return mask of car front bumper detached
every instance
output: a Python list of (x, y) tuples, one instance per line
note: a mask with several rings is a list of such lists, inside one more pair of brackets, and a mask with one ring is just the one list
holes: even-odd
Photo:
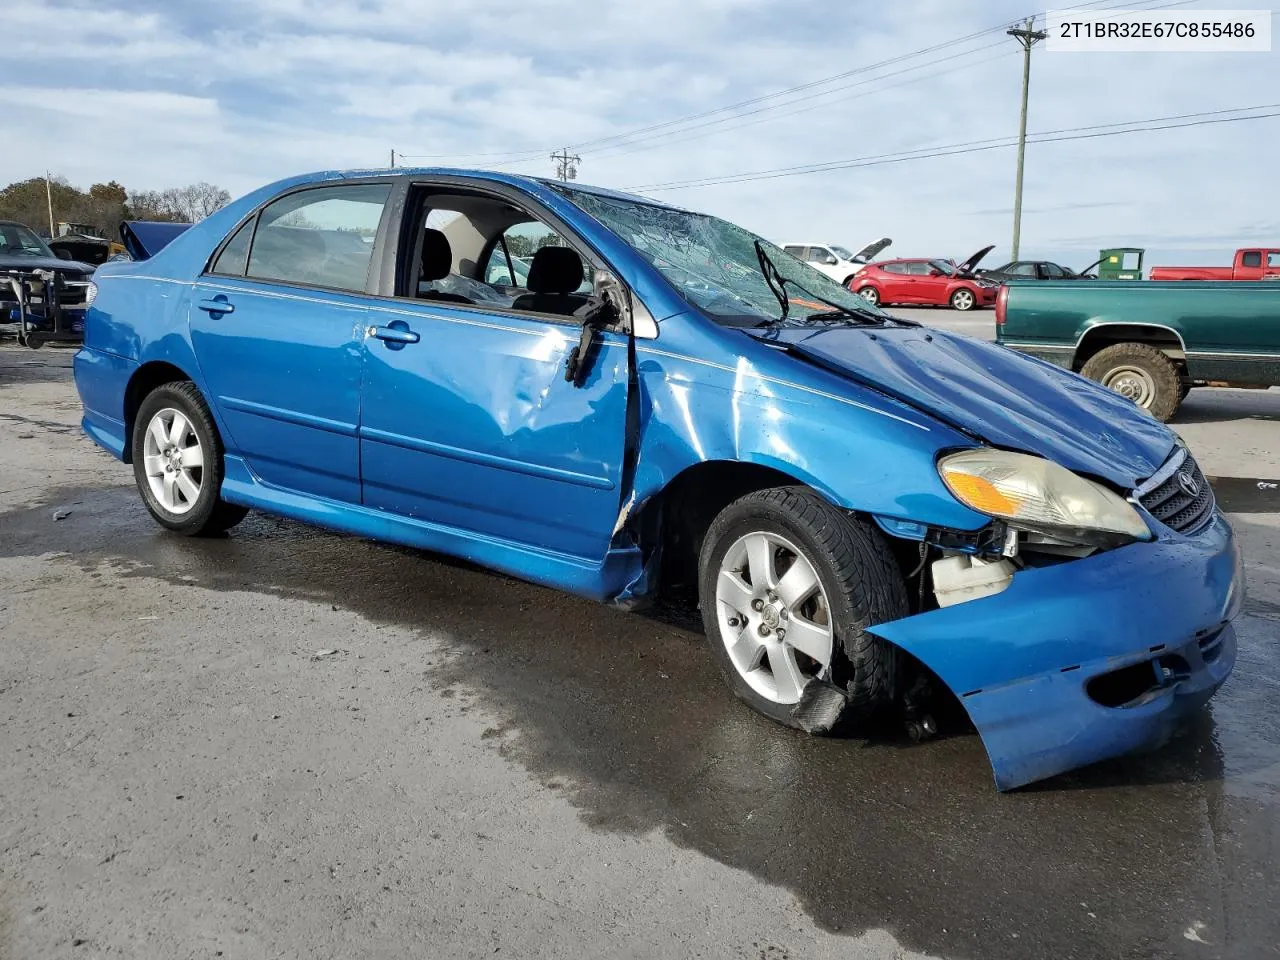
[(1219, 514), (1198, 534), (1137, 543), (1082, 559), (1019, 571), (1004, 592), (876, 626), (874, 632), (924, 662), (957, 696), (983, 739), (999, 790), (1008, 790), (1111, 757), (1162, 744), (1183, 718), (1202, 707), (1230, 674), (1236, 658), (1236, 635), (1231, 623), (1242, 605), (1244, 585), (1240, 554), (1227, 521)]

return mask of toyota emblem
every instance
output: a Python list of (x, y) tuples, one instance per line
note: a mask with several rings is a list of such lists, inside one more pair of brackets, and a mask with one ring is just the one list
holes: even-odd
[(1178, 474), (1178, 480), (1180, 485), (1184, 492), (1193, 497), (1198, 495), (1199, 491), (1199, 485), (1195, 478), (1189, 473), (1181, 470)]

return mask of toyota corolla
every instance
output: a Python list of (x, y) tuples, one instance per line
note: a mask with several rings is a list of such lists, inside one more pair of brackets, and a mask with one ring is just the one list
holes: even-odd
[(103, 264), (74, 369), (88, 435), (132, 468), (141, 498), (158, 524), (186, 536), (228, 531), (252, 509), (441, 553), (610, 603), (633, 607), (669, 590), (697, 595), (713, 659), (735, 695), (760, 713), (803, 731), (855, 730), (872, 711), (899, 708), (918, 732), (929, 732), (928, 695), (957, 697), (983, 739), (1001, 790), (1163, 741), (1180, 717), (1203, 706), (1232, 669), (1243, 583), (1233, 534), (1192, 456), (1169, 430), (1121, 397), (1076, 375), (994, 345), (899, 320), (749, 232), (721, 219), (606, 190), (508, 175), (424, 169), (313, 173), (261, 188), (194, 226), (146, 262)]

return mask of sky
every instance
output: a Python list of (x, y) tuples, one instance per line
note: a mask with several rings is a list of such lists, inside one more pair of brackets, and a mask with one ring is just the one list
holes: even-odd
[[(1012, 147), (728, 184), (657, 190), (656, 184), (891, 154), (1015, 136), (1018, 128), (1022, 50), (1000, 30), (956, 41), (1044, 10), (1011, 0), (807, 0), (593, 0), (218, 0), (4, 0), (4, 68), (0, 74), (0, 184), (50, 172), (81, 186), (115, 178), (133, 189), (157, 189), (205, 180), (239, 195), (272, 180), (310, 170), (387, 165), (392, 148), (409, 164), (494, 168), (546, 176), (555, 173), (550, 151), (566, 146), (580, 157), (581, 181), (630, 190), (733, 220), (775, 241), (822, 241), (857, 248), (882, 235), (895, 240), (887, 255), (961, 257), (996, 243), (986, 267), (1009, 259), (1016, 153)], [(1103, 245), (1143, 246), (1151, 263), (1223, 263), (1240, 244), (1280, 243), (1279, 118), (1027, 146), (1021, 255), (1085, 267)], [(1267, 104), (1280, 108), (1280, 47), (1269, 53), (1066, 53), (1034, 48), (1028, 129), (1032, 133)], [(1257, 8), (1258, 0), (1193, 0), (1177, 10)], [(674, 122), (804, 84), (806, 90), (697, 119)]]

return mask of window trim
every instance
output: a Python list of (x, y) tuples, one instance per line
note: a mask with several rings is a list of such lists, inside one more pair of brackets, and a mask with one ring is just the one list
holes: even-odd
[[(604, 269), (611, 273), (627, 294), (632, 304), (633, 323), (638, 303), (641, 310), (648, 312), (616, 268), (559, 216), (530, 194), (499, 182), (478, 183), (472, 179), (450, 176), (424, 177), (404, 175), (398, 215), (401, 223), (388, 229), (387, 242), (382, 250), (377, 289), (368, 294), (373, 301), (390, 304), (413, 304), (422, 308), (452, 310), (580, 328), (582, 320), (569, 316), (514, 309), (497, 304), (467, 304), (429, 300), (395, 293), (399, 270), (400, 250), (412, 227), (408, 217), (418, 217), (417, 200), (411, 201), (415, 191), (430, 193), (462, 194), (500, 201), (518, 207), (535, 220), (552, 229), (593, 269)], [(608, 332), (629, 334), (625, 317), (622, 322), (603, 329)], [(496, 244), (496, 239), (481, 250), (480, 262), (486, 262)]]
[[(379, 247), (384, 243), (385, 226), (399, 191), (398, 177), (376, 176), (369, 177), (334, 179), (305, 183), (282, 191), (261, 202), (226, 234), (206, 260), (199, 279), (207, 277), (242, 280), (248, 282), (353, 296), (371, 296), (370, 288), (375, 284), (375, 263), (380, 263), (381, 259)], [(365, 284), (363, 290), (275, 278), (264, 278), (249, 276), (247, 270), (258, 228), (258, 221), (263, 210), (277, 201), (296, 194), (314, 190), (367, 185), (386, 184), (389, 189), (375, 234)], [(211, 268), (226, 247), (246, 222), (251, 219), (255, 221), (245, 262), (245, 271), (239, 274), (214, 273)]]

